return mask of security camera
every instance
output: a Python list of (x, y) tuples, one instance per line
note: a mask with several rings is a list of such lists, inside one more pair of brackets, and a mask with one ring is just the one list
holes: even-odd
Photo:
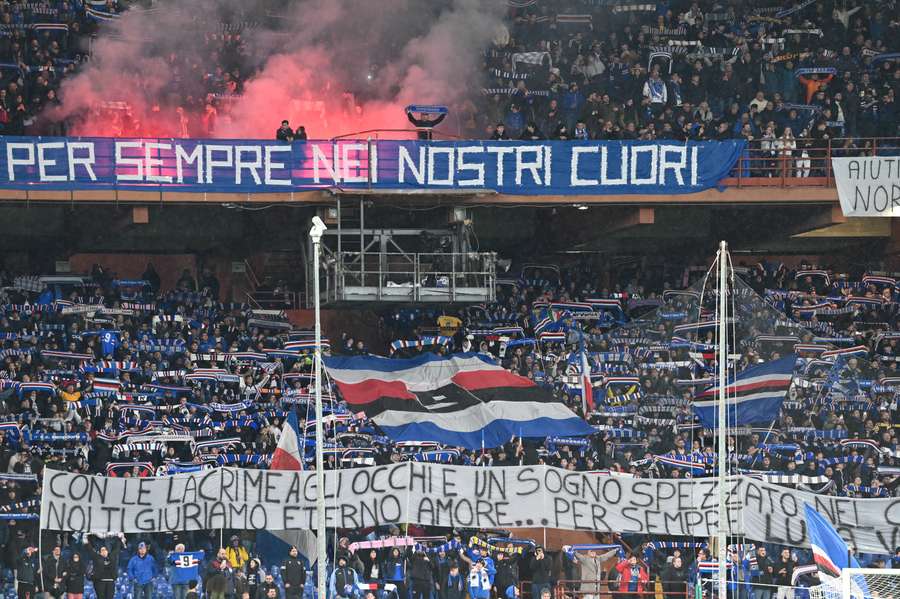
[(327, 229), (327, 227), (320, 217), (315, 216), (311, 219), (313, 224), (310, 232), (310, 236), (315, 240), (321, 239), (322, 235)]

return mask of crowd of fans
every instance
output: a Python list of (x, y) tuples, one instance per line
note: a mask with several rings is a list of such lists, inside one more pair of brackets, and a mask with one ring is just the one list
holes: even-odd
[(815, 159), (829, 144), (848, 152), (872, 151), (860, 138), (897, 137), (898, 113), (895, 100), (900, 88), (896, 3), (861, 0), (825, 0), (814, 2), (730, 2), (719, 0), (687, 0), (655, 3), (598, 2), (530, 3), (513, 11), (507, 44), (489, 49), (486, 66), (490, 82), (483, 91), (489, 102), (478, 125), (491, 139), (639, 139), (716, 140), (742, 138), (767, 156), (791, 156), (791, 168), (809, 176), (811, 158), (817, 171)]
[[(311, 335), (295, 329), (280, 312), (251, 309), (222, 299), (214, 276), (184, 274), (176, 289), (162, 289), (151, 267), (140, 281), (120, 280), (99, 270), (87, 279), (6, 278), (0, 300), (0, 432), (0, 543), (4, 581), (24, 599), (39, 593), (142, 599), (170, 593), (177, 599), (298, 599), (311, 593), (307, 558), (294, 549), (264, 565), (260, 539), (239, 531), (197, 533), (100, 538), (38, 531), (36, 520), (43, 468), (121, 477), (159, 476), (227, 465), (266, 469), (288, 411), (297, 410), (305, 432), (312, 380)], [(507, 39), (486, 50), (484, 105), (456, 107), (471, 134), (498, 139), (744, 139), (773, 160), (789, 156), (790, 173), (816, 175), (817, 158), (834, 139), (845, 152), (870, 151), (859, 139), (897, 136), (898, 34), (895, 3), (852, 0), (808, 2), (584, 2), (511, 2)], [(713, 331), (695, 325), (710, 315), (698, 287), (682, 291), (635, 277), (599, 285), (589, 269), (543, 270), (501, 284), (497, 303), (452, 313), (422, 309), (394, 310), (383, 316), (388, 345), (369, 349), (349, 331), (332, 348), (335, 353), (488, 352), (510, 370), (531, 378), (596, 426), (598, 434), (584, 439), (518, 439), (483, 452), (431, 445), (399, 448), (327, 390), (328, 469), (419, 459), (483, 466), (545, 463), (569, 469), (645, 477), (700, 477), (714, 474), (714, 438), (696, 422), (689, 401), (713, 371)], [(897, 430), (898, 283), (892, 277), (858, 273), (842, 276), (807, 264), (796, 270), (765, 262), (743, 270), (735, 347), (739, 368), (793, 353), (800, 357), (790, 395), (774, 421), (760, 428), (739, 427), (728, 442), (731, 469), (821, 494), (871, 498), (896, 496), (900, 470)], [(534, 541), (478, 531), (406, 530), (419, 544), (389, 548), (380, 537), (399, 538), (402, 531), (393, 528), (347, 532), (332, 548), (331, 593), (338, 597), (390, 594), (447, 599), (530, 596), (548, 599), (559, 580), (604, 580), (559, 587), (593, 596), (612, 588), (626, 594), (685, 591), (703, 573), (708, 555), (704, 540), (610, 536), (604, 544), (547, 552)], [(1, 4), (0, 125), (7, 135), (30, 133), (35, 115), (56, 103), (60, 81), (78, 68), (97, 23), (87, 2), (9, 2)], [(209, 56), (222, 60), (216, 72), (197, 71), (182, 55), (169, 58), (180, 85), (163, 91), (205, 118), (181, 121), (183, 136), (211, 136), (222, 98), (241, 93), (245, 47), (239, 35), (224, 34), (204, 40)], [(770, 588), (809, 584), (808, 551), (761, 545), (733, 550), (732, 587), (753, 581), (757, 598)], [(599, 401), (594, 410), (583, 410), (578, 380), (581, 351), (587, 352)], [(99, 106), (123, 135), (140, 129), (118, 105)], [(276, 135), (287, 142), (307, 135), (285, 123)], [(868, 565), (899, 559), (895, 556), (862, 556)], [(121, 0), (101, 8), (112, 13), (128, 7)]]
[[(868, 138), (897, 138), (899, 121), (896, 99), (900, 80), (897, 40), (900, 32), (895, 0), (826, 0), (785, 3), (773, 0), (749, 3), (720, 0), (674, 0), (652, 3), (588, 0), (553, 2), (511, 0), (504, 31), (485, 52), (482, 100), (449, 107), (465, 133), (496, 139), (748, 139), (761, 156), (789, 157), (791, 173), (816, 176), (816, 159), (830, 143), (845, 152), (872, 152)], [(65, 132), (66, 124), (35, 116), (58, 102), (59, 85), (88, 55), (98, 24), (142, 1), (111, 0), (107, 3), (54, 0), (29, 1), (15, 0), (0, 7), (0, 74), (0, 124), (6, 134)], [(242, 34), (223, 23), (221, 30), (204, 33), (189, 57), (177, 52), (164, 57), (173, 76), (159, 94), (159, 108), (144, 118), (176, 119), (180, 136), (213, 136), (219, 116), (227, 114), (229, 100), (241, 95), (244, 83), (259, 66)], [(126, 106), (112, 98), (92, 109), (123, 136), (154, 130), (154, 124), (137, 122)], [(341, 102), (355, 104), (349, 91)], [(752, 168), (751, 174), (767, 174), (769, 170)], [(884, 140), (883, 146), (896, 146), (896, 141)], [(316, 98), (300, 99), (313, 105)]]
[[(223, 531), (102, 539), (44, 532), (39, 539), (36, 522), (42, 470), (47, 467), (106, 476), (159, 476), (220, 466), (267, 468), (288, 411), (297, 409), (302, 432), (307, 429), (312, 379), (310, 331), (297, 330), (279, 313), (220, 301), (218, 281), (208, 272), (182, 274), (176, 289), (159, 290), (159, 277), (149, 265), (142, 280), (121, 280), (97, 266), (91, 277), (17, 277), (5, 280), (0, 305), (0, 335), (3, 341), (0, 472), (0, 546), (23, 591), (42, 584), (46, 592), (79, 594), (88, 571), (94, 593), (126, 592), (126, 584), (146, 585), (134, 595), (170, 593), (162, 575), (184, 574), (169, 555), (204, 551), (183, 562), (205, 574), (200, 589), (215, 596), (223, 570), (227, 597), (237, 597), (241, 578), (263, 585), (257, 539), (239, 531), (229, 544), (243, 559), (217, 557)], [(514, 439), (507, 445), (478, 452), (428, 443), (395, 445), (368, 420), (345, 409), (337, 392), (326, 389), (327, 469), (415, 460), (486, 466), (544, 463), (576, 470), (644, 477), (700, 477), (714, 474), (714, 436), (697, 423), (690, 407), (692, 395), (709, 383), (714, 362), (712, 330), (695, 324), (711, 318), (702, 284), (679, 292), (635, 276), (601, 286), (590, 268), (546, 269), (499, 282), (497, 303), (451, 313), (399, 308), (384, 315), (383, 332), (395, 339), (377, 351), (402, 356), (425, 351), (479, 351), (493, 354), (507, 368), (532, 379), (595, 425), (598, 434), (587, 438)], [(900, 473), (897, 434), (897, 281), (884, 275), (838, 275), (806, 265), (796, 271), (765, 262), (739, 271), (747, 282), (736, 289), (738, 368), (796, 352), (795, 382), (779, 415), (761, 428), (737, 427), (728, 443), (731, 470), (821, 494), (861, 497), (894, 497)], [(554, 555), (549, 577), (533, 564), (538, 546), (527, 540), (491, 539), (482, 531), (416, 530), (404, 532), (420, 538), (421, 546), (402, 549), (399, 556), (377, 544), (380, 535), (397, 536), (400, 530), (340, 531), (351, 541), (374, 541), (374, 549), (345, 555), (349, 571), (337, 559), (337, 576), (398, 586), (401, 594), (449, 579), (446, 567), (456, 561), (467, 592), (479, 557), (492, 558), (487, 592), (512, 598), (524, 579), (534, 584), (594, 578), (612, 568), (611, 581), (624, 591), (651, 590), (651, 578), (686, 583), (704, 574), (705, 541), (632, 536)], [(760, 569), (762, 545), (751, 554), (734, 552), (743, 581), (780, 585), (808, 583), (799, 564), (811, 559), (803, 550), (788, 550), (789, 571)], [(578, 377), (581, 351), (588, 354), (598, 405), (584, 413)], [(63, 575), (34, 579), (37, 546), (64, 562)], [(332, 349), (336, 353), (368, 353), (366, 345), (345, 333)], [(521, 573), (505, 573), (509, 547), (523, 547)], [(103, 567), (136, 553), (141, 557), (118, 576)], [(257, 587), (249, 598), (269, 597), (266, 587)], [(273, 581), (283, 586), (286, 576), (275, 571)], [(869, 555), (866, 564), (891, 558)], [(782, 547), (767, 548), (777, 561)], [(628, 565), (631, 553), (642, 561), (633, 567)]]

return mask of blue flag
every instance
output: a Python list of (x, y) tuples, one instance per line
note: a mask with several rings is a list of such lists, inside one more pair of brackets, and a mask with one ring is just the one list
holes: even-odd
[(814, 559), (820, 573), (833, 577), (840, 577), (842, 568), (860, 568), (858, 562), (851, 554), (846, 543), (840, 536), (828, 520), (812, 507), (806, 503), (805, 507), (805, 517)]
[[(738, 426), (761, 422), (769, 422), (776, 419), (791, 383), (793, 370), (797, 357), (792, 354), (778, 360), (751, 367), (737, 374), (729, 377), (726, 388), (728, 426)], [(705, 428), (717, 428), (719, 386), (711, 386), (696, 396), (693, 405), (694, 411)]]

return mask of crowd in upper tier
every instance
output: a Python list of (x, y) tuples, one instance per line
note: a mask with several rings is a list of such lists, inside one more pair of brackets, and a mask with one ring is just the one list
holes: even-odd
[[(871, 152), (871, 143), (860, 139), (897, 137), (900, 70), (896, 0), (845, 0), (740, 2), (725, 0), (671, 0), (649, 3), (618, 0), (511, 1), (505, 19), (505, 28), (484, 51), (482, 93), (449, 109), (460, 125), (452, 132), (498, 139), (749, 139), (760, 152), (813, 159), (830, 144), (854, 152)], [(65, 132), (66, 123), (54, 123), (44, 109), (59, 104), (59, 85), (90, 55), (92, 38), (110, 31), (98, 26), (136, 4), (145, 9), (148, 2), (59, 0), (16, 0), (0, 5), (0, 124), (6, 134)], [(227, 117), (229, 101), (239, 95), (259, 65), (238, 25), (223, 22), (217, 30), (205, 32), (196, 56), (165, 56), (175, 76), (160, 92), (157, 117), (179, 123), (179, 136), (214, 136), (218, 119)], [(125, 135), (153, 127), (152, 123), (129, 123), (127, 108), (111, 101), (93, 108)], [(341, 108), (358, 112), (352, 92), (343, 96)], [(311, 139), (317, 136), (315, 124), (307, 123)]]
[(757, 148), (779, 154), (807, 152), (811, 158), (831, 142), (835, 147), (868, 150), (853, 138), (897, 137), (896, 96), (900, 90), (896, 4), (861, 0), (833, 0), (813, 2), (731, 2), (720, 0), (675, 1), (651, 3), (597, 2), (529, 3), (512, 11), (508, 43), (489, 49), (486, 66), (490, 82), (483, 91), (489, 102), (480, 126), (493, 139), (747, 139)]

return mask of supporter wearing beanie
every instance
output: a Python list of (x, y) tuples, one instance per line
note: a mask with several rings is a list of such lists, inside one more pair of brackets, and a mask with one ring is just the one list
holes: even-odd
[(157, 573), (157, 567), (155, 559), (149, 554), (147, 544), (143, 542), (139, 542), (137, 553), (129, 560), (127, 567), (127, 572), (133, 580), (133, 595), (134, 599), (152, 599), (152, 581)]

